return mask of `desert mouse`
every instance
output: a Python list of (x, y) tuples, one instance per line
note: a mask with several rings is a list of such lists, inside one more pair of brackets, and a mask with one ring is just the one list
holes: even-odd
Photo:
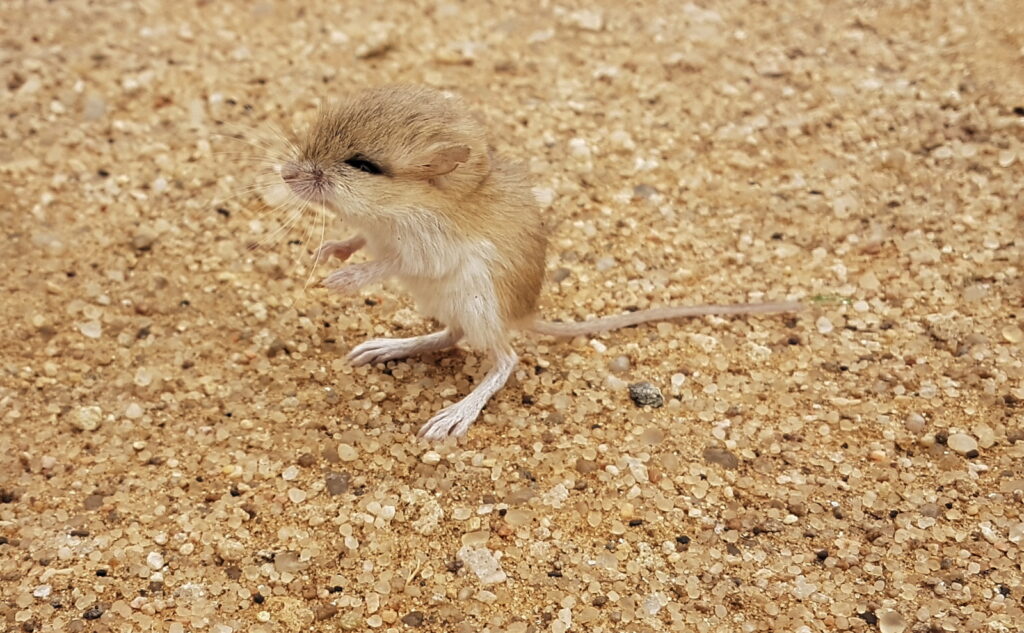
[(518, 358), (510, 342), (510, 330), (519, 329), (555, 336), (585, 335), (653, 321), (705, 315), (746, 314), (794, 311), (801, 307), (796, 302), (658, 308), (574, 323), (546, 322), (537, 316), (537, 303), (545, 272), (546, 235), (540, 212), (524, 171), (496, 155), (488, 143), (486, 129), (456, 96), (424, 87), (390, 86), (358, 92), (323, 110), (280, 169), (282, 179), (302, 202), (321, 205), (357, 230), (357, 236), (345, 241), (324, 243), (316, 256), (322, 261), (333, 256), (343, 260), (364, 247), (372, 259), (331, 272), (323, 284), (336, 292), (352, 292), (369, 283), (393, 276), (411, 293), (421, 312), (445, 325), (440, 332), (409, 338), (369, 340), (353, 348), (348, 358), (356, 365), (381, 362), (454, 346), (459, 341), (488, 350), (494, 365), (465, 398), (439, 411), (418, 431), (420, 436), (434, 440), (465, 434), (490, 398), (509, 380)]

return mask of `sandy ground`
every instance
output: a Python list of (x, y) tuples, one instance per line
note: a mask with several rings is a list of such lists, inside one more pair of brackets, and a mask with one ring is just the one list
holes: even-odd
[[(527, 632), (780, 631), (1019, 631), (1024, 621), (1023, 323), (1024, 13), (1016, 0), (548, 2), (53, 2), (9, 0), (0, 4), (0, 219), (3, 231), (0, 375), (0, 629), (7, 631), (382, 631)], [(486, 368), (485, 358), (468, 349), (355, 370), (342, 360), (349, 347), (368, 337), (429, 331), (394, 284), (372, 287), (358, 297), (329, 296), (308, 264), (321, 236), (307, 218), (286, 235), (271, 235), (285, 217), (246, 189), (258, 180), (266, 131), (306, 125), (322, 100), (355, 88), (398, 80), (460, 90), (490, 122), (498, 150), (529, 165), (553, 230), (545, 315), (573, 319), (651, 305), (799, 298), (810, 307), (797, 317), (712, 318), (637, 328), (572, 342), (519, 337), (520, 367), (464, 441), (428, 446), (411, 436), (434, 411), (465, 393)], [(664, 407), (636, 407), (626, 386), (642, 380), (661, 389)]]

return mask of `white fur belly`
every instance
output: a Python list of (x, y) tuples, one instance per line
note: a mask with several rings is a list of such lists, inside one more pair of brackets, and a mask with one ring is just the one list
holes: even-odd
[(426, 316), (434, 318), (447, 326), (462, 330), (467, 344), (477, 347), (492, 347), (504, 340), (504, 331), (497, 299), (486, 256), (480, 251), (487, 251), (478, 247), (463, 247), (459, 257), (460, 263), (448, 274), (439, 278), (399, 274), (398, 279), (407, 289), (415, 300), (420, 311)]
[(490, 272), (498, 257), (494, 245), (489, 242), (467, 242), (457, 237), (432, 214), (418, 213), (413, 209), (400, 221), (360, 223), (367, 242), (366, 248), (372, 259), (391, 262), (394, 275), (410, 293), (423, 315), (436, 319), (447, 326), (461, 330), (467, 343), (476, 347), (492, 348), (503, 343), (505, 336), (494, 284)]

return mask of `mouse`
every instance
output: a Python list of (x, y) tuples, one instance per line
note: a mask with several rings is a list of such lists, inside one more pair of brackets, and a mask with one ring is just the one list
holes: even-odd
[(428, 441), (464, 435), (490, 400), (507, 382), (519, 361), (510, 336), (516, 330), (556, 337), (579, 337), (651, 322), (709, 315), (745, 315), (794, 312), (803, 307), (796, 301), (742, 304), (661, 307), (573, 322), (548, 321), (538, 315), (538, 303), (545, 274), (548, 231), (525, 168), (501, 157), (490, 143), (485, 125), (456, 94), (424, 86), (392, 85), (360, 90), (322, 108), (307, 130), (297, 136), (277, 170), (288, 191), (303, 204), (315, 204), (355, 230), (353, 238), (322, 243), (315, 253), (316, 262), (344, 261), (362, 249), (369, 260), (343, 266), (324, 277), (323, 286), (336, 293), (350, 294), (371, 283), (394, 278), (413, 299), (420, 313), (444, 326), (439, 331), (415, 337), (371, 339), (352, 348), (347, 358), (354, 366), (375, 364), (451, 348), (460, 342), (487, 352), (491, 363), (483, 378), (461, 399), (435, 413), (417, 432)]

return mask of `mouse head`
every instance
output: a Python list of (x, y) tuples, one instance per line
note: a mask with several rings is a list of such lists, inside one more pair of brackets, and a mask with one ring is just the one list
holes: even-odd
[(475, 190), (490, 171), (486, 133), (482, 126), (454, 96), (424, 87), (406, 86), (389, 86), (360, 92), (324, 109), (297, 147), (297, 153), (281, 167), (281, 176), (297, 196), (318, 203), (344, 216), (384, 213), (426, 203), (438, 195), (450, 200)]

